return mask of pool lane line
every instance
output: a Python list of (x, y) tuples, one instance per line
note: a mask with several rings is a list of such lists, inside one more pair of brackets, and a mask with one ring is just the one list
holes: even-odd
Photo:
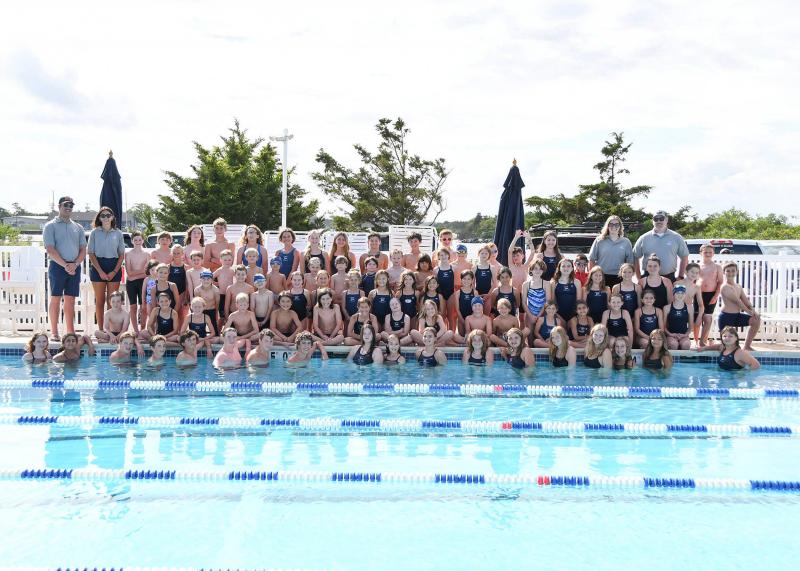
[(787, 437), (800, 435), (800, 425), (705, 424), (555, 421), (506, 420), (497, 421), (463, 420), (450, 420), (335, 418), (194, 417), (168, 416), (87, 416), (49, 415), (0, 415), (0, 425), (37, 426), (45, 425), (81, 428), (85, 429), (102, 427), (177, 428), (208, 427), (277, 430), (300, 430), (327, 432), (339, 432), (343, 429), (365, 432), (391, 431), (430, 434), (451, 433), (491, 435), (575, 435), (614, 434), (636, 436), (665, 436), (688, 435), (706, 437)]
[(416, 383), (383, 383), (295, 382), (161, 381), (124, 380), (64, 380), (42, 379), (0, 379), (0, 389), (37, 389), (106, 392), (125, 391), (129, 390), (179, 392), (195, 394), (262, 394), (281, 395), (296, 394), (363, 395), (397, 395), (510, 397), (599, 398), (677, 399), (800, 399), (800, 389), (744, 388), (728, 388), (594, 386), (502, 384)]
[(533, 488), (556, 488), (554, 487), (646, 490), (661, 489), (688, 490), (711, 490), (789, 492), (800, 493), (800, 481), (714, 478), (666, 477), (584, 476), (572, 475), (411, 472), (269, 471), (253, 470), (171, 470), (161, 468), (155, 469), (108, 469), (90, 468), (68, 469), (0, 469), (0, 481), (75, 481), (98, 482), (136, 481), (155, 482), (262, 482), (372, 484), (385, 483), (411, 485), (424, 484), (512, 485)]

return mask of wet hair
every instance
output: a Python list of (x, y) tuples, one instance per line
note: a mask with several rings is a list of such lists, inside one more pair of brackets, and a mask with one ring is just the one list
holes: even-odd
[[(633, 368), (634, 361), (632, 356), (630, 343), (628, 337), (624, 336), (614, 338), (614, 347), (611, 347), (612, 355), (612, 363), (615, 368)], [(625, 344), (625, 352), (621, 358), (616, 351), (616, 344), (621, 341)]]
[(185, 342), (190, 338), (193, 337), (197, 340), (199, 336), (194, 330), (188, 329), (181, 333), (179, 337), (179, 344), (183, 347)]
[(727, 333), (734, 335), (736, 339), (735, 348), (738, 349), (740, 348), (740, 339), (739, 334), (736, 328), (732, 326), (725, 326), (720, 332), (720, 341), (722, 340), (722, 336)]
[(647, 262), (653, 261), (657, 263), (658, 263), (659, 266), (661, 266), (661, 262), (660, 258), (656, 255), (655, 254), (651, 254), (647, 259)]
[(512, 352), (511, 349), (509, 342), (509, 349), (508, 354), (513, 357), (520, 357), (523, 349), (525, 348), (525, 338), (521, 329), (517, 327), (511, 327), (506, 333), (506, 341), (508, 340), (508, 336), (513, 333), (519, 336), (520, 342), (518, 347), (516, 351)]
[(237, 330), (233, 327), (225, 327), (221, 332), (221, 336), (224, 338), (227, 333), (232, 331), (233, 332), (238, 336), (238, 334)]
[(275, 335), (273, 331), (268, 328), (266, 328), (261, 330), (259, 334), (259, 338), (268, 337), (271, 339), (273, 339)]
[(75, 333), (70, 332), (62, 336), (62, 349), (63, 347), (64, 341), (65, 341), (69, 338), (74, 338), (76, 342), (79, 341), (79, 336)]
[(239, 272), (241, 271), (247, 273), (247, 266), (246, 266), (242, 264), (236, 264), (233, 268), (234, 272)]
[(124, 295), (122, 291), (118, 290), (116, 291), (111, 293), (108, 297), (109, 301), (114, 298), (119, 298), (124, 304)]
[(163, 341), (166, 345), (167, 341), (167, 340), (165, 336), (161, 335), (155, 335), (150, 338), (149, 343), (151, 347), (154, 347), (157, 343)]
[(33, 353), (34, 349), (34, 343), (38, 337), (43, 336), (48, 340), (48, 346), (49, 342), (48, 334), (44, 331), (37, 331), (32, 334), (30, 339), (26, 342), (25, 349), (27, 353)]
[[(598, 357), (608, 348), (609, 338), (607, 327), (600, 322), (592, 327), (586, 342), (585, 351), (585, 357), (591, 356), (592, 357)], [(597, 345), (594, 340), (594, 333), (601, 330), (604, 332), (604, 338), (600, 345)]]
[(130, 331), (126, 331), (118, 336), (118, 341), (120, 345), (122, 341), (126, 339), (131, 339), (135, 341), (136, 337), (134, 333)]
[(472, 342), (475, 337), (480, 337), (482, 341), (481, 353), (481, 357), (485, 358), (488, 349), (489, 341), (488, 335), (481, 329), (474, 329), (467, 335), (466, 342), (466, 349), (471, 353), (473, 350)]
[(277, 299), (278, 304), (280, 305), (280, 301), (284, 298), (286, 298), (292, 301), (292, 296), (289, 291), (290, 290), (284, 290), (279, 293)]
[(157, 299), (159, 302), (162, 298), (166, 298), (168, 301), (172, 302), (172, 300), (169, 295), (166, 292), (162, 291), (157, 295)]
[(298, 350), (302, 342), (307, 341), (311, 341), (313, 347), (314, 340), (313, 336), (310, 332), (306, 331), (302, 331), (296, 336), (295, 341), (295, 348)]
[(415, 239), (421, 242), (422, 240), (422, 235), (418, 232), (413, 232), (408, 235), (407, 240), (410, 244), (411, 240)]
[(655, 350), (654, 346), (652, 344), (652, 339), (654, 335), (659, 336), (662, 341), (662, 346), (658, 358), (670, 355), (667, 344), (667, 337), (665, 332), (661, 329), (656, 329), (652, 331), (648, 337), (648, 342), (643, 352), (643, 360), (645, 361), (653, 358)]
[(371, 354), (378, 344), (377, 334), (373, 326), (369, 323), (363, 323), (360, 336), (362, 341), (361, 346), (364, 346), (363, 339), (363, 334), (365, 330), (369, 329), (372, 334), (372, 339), (368, 348), (369, 353)]
[[(565, 328), (559, 325), (552, 329), (548, 342), (549, 358), (552, 363), (555, 358), (562, 350), (565, 357), (569, 347), (569, 338), (565, 329)], [(557, 334), (560, 335), (561, 342), (557, 347), (553, 341), (553, 334)]]

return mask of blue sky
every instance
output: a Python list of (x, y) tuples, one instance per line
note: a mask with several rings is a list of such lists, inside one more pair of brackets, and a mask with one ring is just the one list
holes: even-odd
[(287, 126), (293, 134), (289, 163), (297, 168), (298, 180), (332, 212), (338, 208), (318, 194), (308, 174), (317, 168), (313, 157), (321, 146), (343, 161), (355, 164), (354, 142), (375, 147), (374, 124), (379, 117), (403, 117), (411, 129), (410, 148), (423, 156), (445, 157), (452, 172), (446, 187), (447, 209), (440, 219), (457, 219), (495, 212), (506, 171), (516, 156), (526, 184), (524, 196), (575, 192), (578, 184), (593, 182), (600, 148), (610, 131), (624, 131), (632, 145), (628, 183), (654, 185), (647, 207), (671, 210), (688, 203), (702, 215), (734, 205), (759, 213), (800, 214), (800, 106), (800, 50), (795, 34), (800, 8), (791, 2), (567, 2), (433, 2), (373, 3), (146, 2), (124, 5), (97, 2), (16, 4), (0, 24), (0, 142), (0, 183), (5, 207), (16, 200), (33, 209), (47, 208), (51, 195), (72, 194), (81, 205), (98, 201), (101, 170), (109, 147), (116, 153), (127, 201), (156, 203), (166, 169), (187, 173), (194, 158), (191, 140), (213, 145), (237, 117), (253, 136), (278, 135)]

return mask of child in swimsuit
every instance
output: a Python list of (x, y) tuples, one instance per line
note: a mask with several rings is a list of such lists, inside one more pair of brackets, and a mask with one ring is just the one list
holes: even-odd
[(284, 346), (294, 346), (297, 335), (302, 331), (302, 325), (296, 313), (292, 308), (292, 297), (287, 290), (278, 295), (278, 305), (272, 312), (270, 318), (270, 328), (273, 332), (274, 336), (273, 341), (275, 345)]
[(529, 268), (529, 277), (523, 285), (522, 290), (522, 299), (525, 303), (522, 306), (525, 316), (522, 321), (526, 328), (533, 330), (539, 317), (543, 314), (544, 306), (552, 298), (551, 291), (551, 282), (543, 280), (543, 276), (546, 270), (546, 264), (540, 259), (534, 259)]
[(225, 327), (222, 332), (222, 338), (223, 342), (222, 346), (214, 358), (213, 363), (214, 367), (222, 369), (228, 369), (241, 367), (242, 358), (238, 348), (237, 339), (238, 335), (236, 330), (231, 327)]
[(501, 354), (510, 366), (515, 369), (523, 369), (535, 367), (535, 356), (531, 348), (526, 347), (524, 341), (525, 337), (520, 329), (516, 328), (512, 328), (507, 332), (506, 337), (508, 348), (501, 349)]
[(444, 321), (435, 303), (429, 299), (422, 304), (422, 311), (419, 316), (419, 321), (418, 330), (411, 331), (410, 335), (414, 342), (421, 346), (424, 344), (423, 338), (425, 330), (429, 328), (434, 330), (436, 334), (435, 345), (442, 346), (449, 344), (454, 338), (453, 332), (447, 329)]
[(664, 326), (663, 313), (661, 309), (655, 307), (655, 293), (651, 290), (645, 290), (642, 296), (642, 307), (636, 310), (634, 318), (634, 326), (637, 343), (640, 348), (645, 348), (651, 344), (652, 332), (656, 330), (663, 330)]
[(391, 334), (388, 338), (386, 344), (386, 353), (383, 359), (383, 363), (387, 365), (400, 365), (405, 364), (406, 360), (404, 356), (400, 352), (401, 342), (397, 335)]
[(580, 283), (574, 279), (574, 267), (571, 260), (564, 258), (560, 262), (552, 281), (553, 287), (553, 296), (558, 308), (558, 313), (562, 320), (569, 321), (575, 314), (576, 306), (578, 300), (583, 299), (583, 289)]
[(35, 332), (25, 346), (26, 351), (22, 358), (23, 362), (33, 364), (42, 364), (51, 360), (51, 355), (49, 351), (49, 339), (46, 332)]
[(432, 327), (427, 327), (422, 334), (423, 347), (417, 351), (416, 357), (418, 364), (424, 367), (429, 367), (442, 366), (446, 364), (447, 359), (443, 352), (436, 345), (436, 330)]
[(595, 323), (588, 313), (588, 305), (583, 301), (579, 301), (576, 307), (576, 316), (571, 319), (568, 323), (570, 338), (570, 346), (577, 348), (584, 348), (590, 332)]
[[(184, 321), (181, 332), (192, 331), (196, 334), (195, 346), (200, 345), (206, 347), (206, 354), (209, 359), (213, 358), (213, 354), (211, 345), (218, 341), (213, 335), (214, 328), (211, 319), (205, 311), (206, 303), (204, 299), (198, 296), (193, 298), (190, 303), (190, 313)], [(183, 344), (179, 337), (179, 343)]]
[(569, 343), (568, 335), (566, 329), (560, 326), (556, 326), (552, 330), (548, 339), (549, 359), (552, 366), (556, 368), (569, 367), (574, 367), (576, 363), (576, 354), (575, 350)]
[(468, 335), (466, 341), (466, 346), (462, 355), (462, 363), (472, 365), (492, 365), (494, 360), (493, 352), (489, 348), (489, 338), (485, 331), (478, 329), (474, 329)]
[[(506, 333), (511, 329), (520, 327), (519, 318), (511, 313), (511, 303), (506, 298), (501, 298), (497, 303), (498, 316), (494, 318), (492, 322), (493, 332), (490, 338), (491, 343), (497, 347), (507, 347), (508, 345), (504, 338)], [(522, 332), (526, 335), (529, 332)]]
[(555, 302), (549, 302), (545, 305), (544, 314), (537, 321), (533, 331), (534, 339), (534, 347), (539, 348), (548, 348), (550, 345), (548, 340), (553, 329), (558, 326), (563, 326), (563, 322), (557, 313), (558, 307)]
[(270, 352), (273, 346), (273, 342), (274, 334), (269, 328), (263, 329), (259, 332), (259, 341), (256, 347), (249, 352), (246, 357), (246, 365), (262, 367), (269, 365), (271, 354)]
[(109, 297), (111, 308), (105, 312), (104, 327), (102, 331), (95, 332), (95, 337), (98, 342), (117, 344), (120, 335), (128, 330), (130, 325), (130, 314), (122, 308), (124, 302), (122, 291), (115, 291)]
[(179, 344), (181, 345), (182, 349), (176, 357), (176, 365), (182, 367), (193, 366), (197, 364), (197, 345), (199, 338), (197, 333), (191, 329), (183, 331), (179, 337)]
[(333, 303), (334, 297), (333, 291), (328, 288), (317, 289), (317, 297), (316, 304), (313, 309), (313, 322), (312, 327), (315, 340), (324, 345), (338, 345), (342, 343), (344, 339), (342, 331), (343, 326), (340, 307)]

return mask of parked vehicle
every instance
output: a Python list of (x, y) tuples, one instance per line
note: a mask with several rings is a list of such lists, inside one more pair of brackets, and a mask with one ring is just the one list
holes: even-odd
[(716, 254), (720, 254), (724, 249), (729, 251), (725, 252), (734, 255), (764, 255), (765, 253), (758, 241), (754, 240), (736, 239), (687, 239), (686, 241), (690, 254), (699, 254), (699, 250), (702, 245), (707, 243), (711, 243)]

